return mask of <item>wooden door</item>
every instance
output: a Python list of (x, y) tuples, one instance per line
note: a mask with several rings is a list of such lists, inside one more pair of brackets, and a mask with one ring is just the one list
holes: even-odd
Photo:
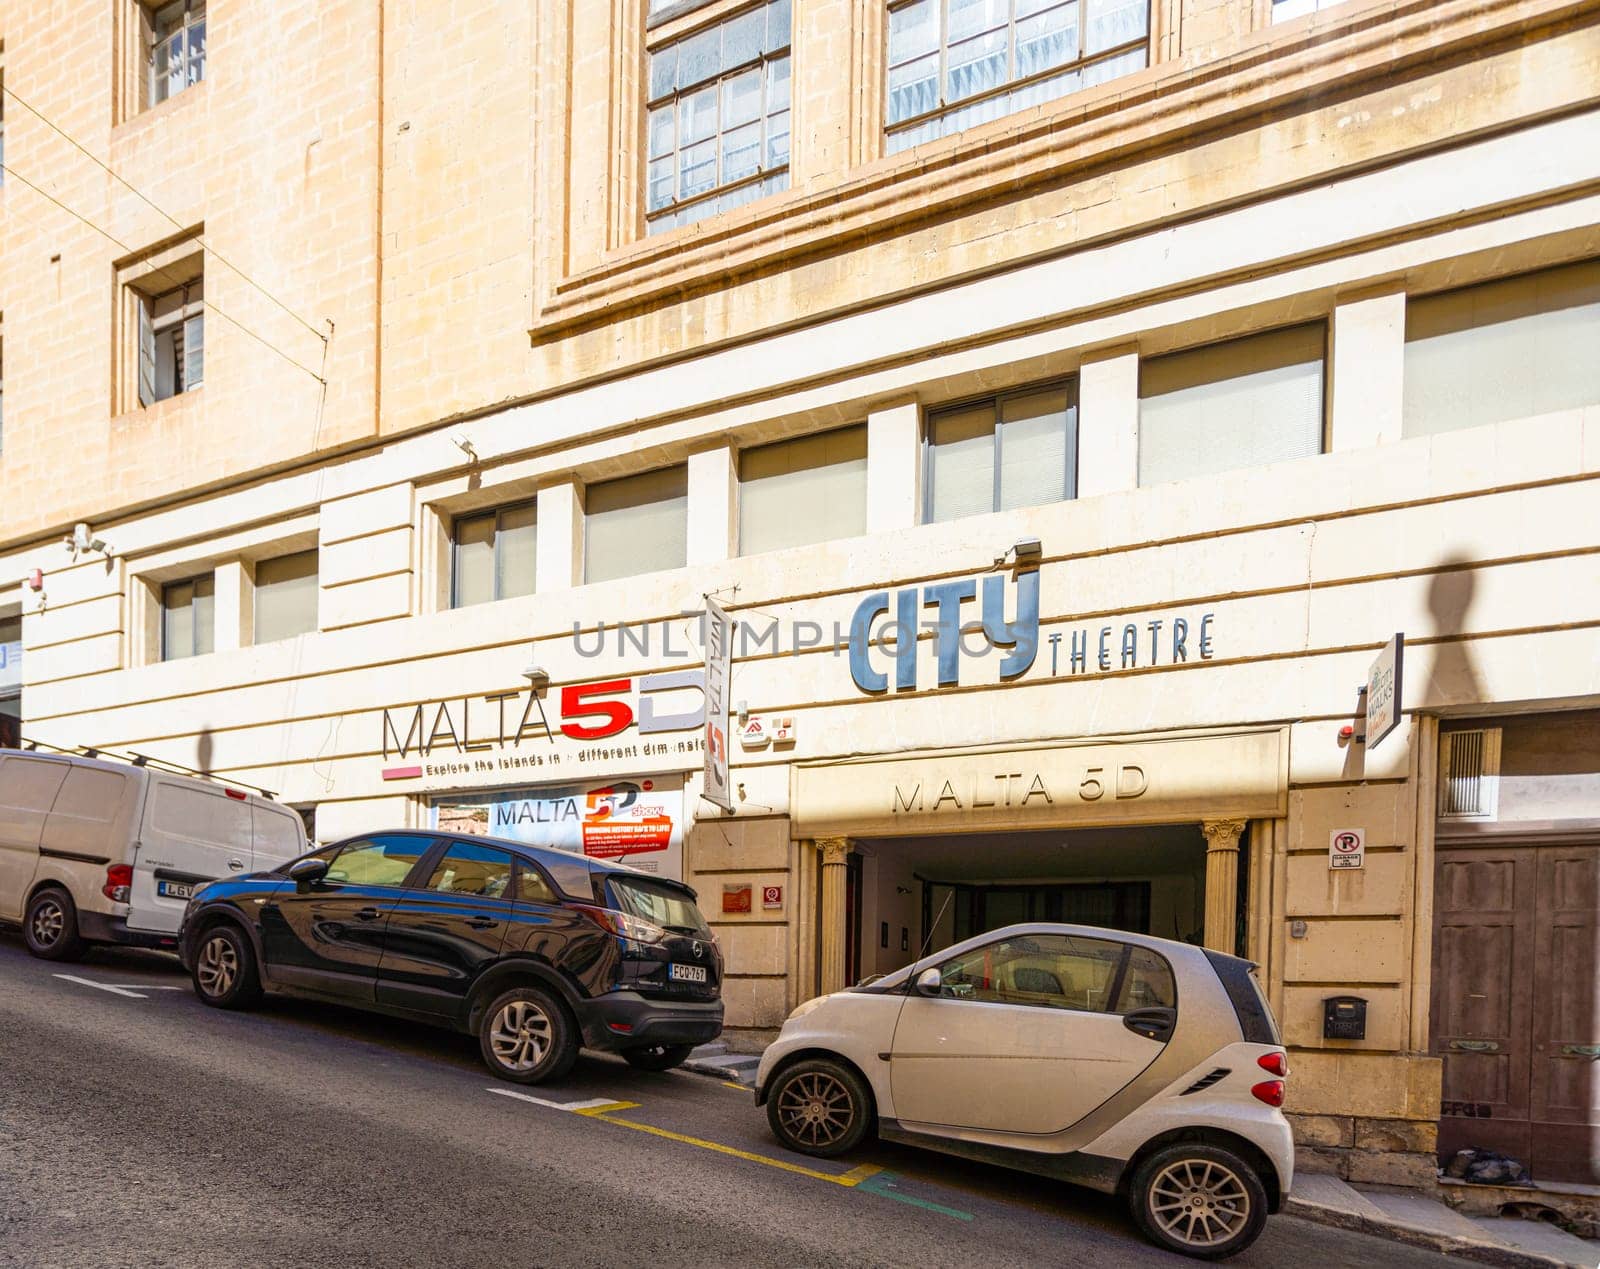
[(1531, 1168), (1536, 1179), (1592, 1183), (1600, 1176), (1599, 1096), (1600, 1016), (1596, 996), (1596, 940), (1600, 933), (1600, 851), (1592, 844), (1538, 848), (1537, 917), (1537, 955), (1534, 966), (1531, 1062)]
[(1436, 872), (1432, 1011), (1433, 1051), (1444, 1059), (1439, 1151), (1442, 1161), (1467, 1145), (1496, 1149), (1523, 1160), (1530, 1158), (1530, 1039), (1534, 991), (1537, 862), (1535, 848), (1475, 848), (1455, 850), (1439, 849)]

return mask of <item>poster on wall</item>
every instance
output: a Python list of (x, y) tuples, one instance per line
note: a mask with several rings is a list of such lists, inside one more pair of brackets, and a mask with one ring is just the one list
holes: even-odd
[(705, 618), (706, 687), (704, 787), (703, 797), (725, 810), (732, 810), (728, 749), (730, 672), (732, 629), (727, 613), (707, 595)]
[(432, 826), (443, 830), (506, 838), (624, 864), (681, 881), (684, 830), (683, 777), (679, 774), (582, 784), (443, 795), (432, 800)]

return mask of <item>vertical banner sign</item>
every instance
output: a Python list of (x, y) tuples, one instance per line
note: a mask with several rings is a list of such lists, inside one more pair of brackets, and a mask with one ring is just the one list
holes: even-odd
[(1386, 645), (1369, 669), (1365, 701), (1365, 745), (1369, 751), (1394, 730), (1400, 721), (1402, 707), (1403, 633), (1396, 633)]
[(716, 601), (707, 595), (705, 616), (706, 698), (704, 797), (725, 810), (732, 810), (730, 787), (728, 738), (729, 730), (729, 688), (732, 632), (729, 617)]

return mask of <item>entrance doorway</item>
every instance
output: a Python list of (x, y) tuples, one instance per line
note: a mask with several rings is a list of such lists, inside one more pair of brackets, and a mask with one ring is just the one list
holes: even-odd
[(1600, 839), (1569, 844), (1440, 846), (1436, 863), (1432, 1051), (1443, 1059), (1442, 1115), (1438, 1132), (1441, 1161), (1468, 1146), (1499, 1150), (1526, 1163), (1537, 1181), (1600, 1182), (1600, 1011), (1597, 1007), (1596, 952), (1600, 929)]
[(1022, 922), (1061, 922), (1127, 930), (1198, 943), (1204, 928), (1206, 842), (1198, 824), (1147, 827), (851, 840), (860, 873), (852, 872), (845, 943), (851, 960), (848, 981), (889, 972), (974, 935)]

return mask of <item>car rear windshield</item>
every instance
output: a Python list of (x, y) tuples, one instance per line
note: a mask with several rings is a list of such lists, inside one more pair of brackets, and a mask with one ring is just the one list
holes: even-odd
[(676, 932), (709, 935), (709, 929), (695, 902), (684, 892), (652, 880), (613, 873), (607, 879), (618, 905), (622, 910)]
[(1236, 1012), (1243, 1038), (1246, 1042), (1276, 1045), (1281, 1043), (1277, 1027), (1255, 974), (1255, 965), (1242, 959), (1207, 950), (1205, 954), (1213, 966)]

